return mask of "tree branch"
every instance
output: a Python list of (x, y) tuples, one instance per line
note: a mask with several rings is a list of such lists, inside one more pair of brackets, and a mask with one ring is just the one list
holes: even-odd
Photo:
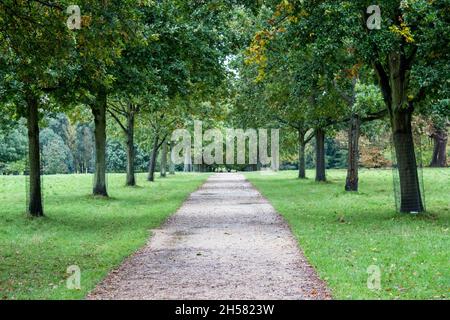
[(297, 126), (292, 123), (292, 122), (285, 120), (278, 116), (274, 116), (274, 119), (280, 122), (281, 123), (291, 127), (295, 129), (300, 130), (300, 126)]
[(384, 100), (390, 110), (392, 102), (391, 97), (391, 90), (388, 75), (379, 61), (378, 61), (374, 63), (374, 65), (380, 84)]
[(369, 114), (365, 117), (361, 119), (361, 123), (368, 122), (384, 118), (387, 114), (387, 109), (385, 109), (375, 113)]
[(124, 131), (127, 135), (128, 132), (128, 129), (127, 129), (116, 115), (108, 108), (107, 107), (107, 112), (114, 118), (119, 125)]
[(111, 109), (118, 114), (119, 114), (126, 117), (127, 116), (127, 112), (122, 109), (121, 109), (113, 104), (114, 103), (108, 102), (108, 109)]

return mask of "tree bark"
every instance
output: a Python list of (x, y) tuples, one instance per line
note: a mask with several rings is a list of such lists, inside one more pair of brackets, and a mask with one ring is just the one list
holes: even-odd
[(40, 158), (39, 129), (39, 122), (38, 99), (32, 95), (27, 98), (27, 109), (28, 107), (27, 121), (29, 144), (29, 177), (30, 181), (29, 186), (29, 199), (28, 212), (31, 216), (38, 217), (44, 216), (42, 201), (41, 179)]
[(323, 129), (316, 129), (316, 135), (315, 133), (316, 141), (316, 181), (319, 182), (324, 182), (326, 181), (326, 177), (325, 156), (325, 133)]
[(305, 145), (306, 147), (305, 138), (304, 136), (306, 134), (300, 130), (298, 130), (299, 147), (298, 164), (298, 171), (299, 169), (298, 175), (299, 179), (306, 179), (306, 173), (305, 154)]
[(389, 112), (394, 146), (399, 174), (400, 186), (400, 212), (424, 212), (424, 207), (420, 189), (417, 168), (411, 123), (413, 109), (413, 101), (408, 99), (407, 95), (409, 84), (409, 75), (414, 55), (407, 58), (404, 51), (398, 50), (390, 53), (388, 57), (388, 61), (387, 72), (379, 61), (375, 63), (375, 69), (378, 76), (383, 97)]
[(173, 144), (172, 142), (170, 143), (168, 159), (169, 163), (169, 173), (170, 175), (174, 175), (175, 173), (175, 165), (172, 160), (172, 150)]
[(347, 191), (358, 191), (358, 182), (359, 150), (360, 126), (360, 120), (358, 114), (352, 114), (349, 125), (348, 138), (348, 154), (347, 175), (345, 189)]
[(399, 174), (401, 199), (400, 202), (400, 212), (424, 212), (424, 207), (422, 201), (417, 169), (417, 165), (411, 123), (413, 110), (413, 103), (408, 101), (407, 93), (409, 84), (409, 68), (407, 60), (404, 54), (396, 52), (389, 54), (389, 77), (391, 104), (391, 124)]
[(155, 137), (150, 158), (149, 166), (148, 181), (153, 182), (154, 180), (154, 175), (156, 166), (158, 149), (158, 137)]
[(400, 212), (420, 212), (424, 211), (421, 194), (417, 169), (417, 165), (413, 137), (411, 124), (412, 112), (411, 110), (399, 110), (393, 114), (392, 124), (394, 145), (399, 173), (401, 199), (400, 204)]
[(94, 132), (95, 138), (95, 153), (96, 157), (95, 162), (95, 169), (93, 193), (96, 196), (102, 196), (106, 197), (108, 196), (106, 184), (106, 117), (107, 99), (107, 95), (105, 91), (100, 91), (97, 95), (97, 99), (96, 103), (91, 107), (94, 118), (95, 128)]
[(164, 140), (162, 145), (161, 156), (161, 165), (160, 176), (164, 178), (166, 177), (167, 173), (166, 174), (167, 164), (167, 148), (168, 150), (167, 140)]
[(447, 167), (447, 153), (446, 149), (448, 140), (448, 134), (446, 129), (441, 129), (435, 127), (432, 135), (431, 136), (434, 142), (434, 146), (432, 158), (430, 165), (430, 167)]
[(129, 105), (127, 120), (126, 136), (127, 156), (127, 169), (126, 182), (126, 186), (132, 186), (130, 187), (136, 186), (135, 169), (134, 162), (135, 164), (135, 153), (134, 138), (134, 134), (135, 116), (132, 110), (130, 110), (131, 106)]

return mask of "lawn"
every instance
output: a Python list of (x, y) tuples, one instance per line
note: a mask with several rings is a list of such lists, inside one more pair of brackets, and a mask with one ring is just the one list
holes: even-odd
[[(25, 177), (0, 176), (0, 299), (81, 299), (112, 269), (120, 264), (125, 258), (144, 245), (150, 234), (149, 230), (158, 227), (170, 214), (174, 213), (188, 195), (202, 184), (208, 175), (204, 174), (179, 174), (163, 179), (158, 179), (153, 183), (145, 182), (145, 175), (139, 175), (138, 180), (140, 187), (128, 188), (124, 186), (125, 179), (124, 175), (109, 174), (108, 179), (110, 199), (100, 199), (89, 196), (94, 178), (90, 175), (60, 175), (43, 177), (46, 217), (41, 219), (31, 219), (25, 215)], [(81, 290), (70, 290), (66, 289), (67, 268), (72, 265), (77, 265), (81, 270)]]
[[(310, 263), (315, 267), (321, 278), (327, 282), (335, 299), (450, 299), (450, 242), (449, 233), (450, 211), (450, 169), (425, 169), (424, 175), (428, 214), (416, 216), (395, 213), (394, 204), (392, 174), (391, 170), (362, 170), (360, 176), (360, 191), (356, 193), (345, 193), (344, 188), (346, 171), (342, 170), (328, 170), (329, 183), (315, 183), (313, 171), (308, 172), (310, 179), (303, 181), (297, 180), (295, 171), (281, 172), (274, 175), (264, 175), (257, 173), (246, 174), (247, 178), (270, 200), (279, 213), (285, 217)], [(367, 268), (373, 264), (381, 269), (381, 290), (369, 290), (367, 286), (368, 275)]]

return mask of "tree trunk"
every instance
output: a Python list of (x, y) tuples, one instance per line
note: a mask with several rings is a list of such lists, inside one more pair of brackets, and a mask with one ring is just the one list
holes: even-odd
[(422, 200), (419, 182), (413, 137), (411, 124), (412, 114), (414, 109), (411, 101), (408, 102), (407, 91), (408, 93), (410, 67), (404, 54), (397, 52), (392, 52), (389, 56), (389, 76), (390, 102), (388, 99), (388, 105), (390, 112), (391, 124), (400, 182), (400, 192), (401, 196), (400, 207), (400, 212), (424, 212), (424, 207)]
[(412, 130), (411, 124), (412, 112), (411, 110), (399, 110), (393, 114), (392, 122), (393, 138), (399, 175), (401, 196), (400, 209), (401, 212), (424, 212), (424, 207), (422, 201), (418, 175)]
[(261, 171), (262, 167), (262, 165), (260, 157), (260, 149), (259, 144), (258, 142), (257, 149), (257, 157), (256, 170), (257, 172)]
[(167, 148), (168, 150), (167, 140), (164, 140), (163, 145), (162, 143), (161, 158), (161, 163), (160, 176), (164, 178), (166, 177), (167, 159)]
[(317, 129), (315, 134), (316, 140), (316, 181), (319, 182), (325, 182), (326, 180), (326, 174), (325, 169), (326, 171), (325, 162), (325, 133), (323, 129)]
[(97, 100), (95, 104), (92, 108), (92, 112), (94, 117), (95, 128), (94, 132), (95, 138), (95, 153), (96, 157), (95, 162), (95, 169), (93, 193), (94, 195), (107, 197), (106, 178), (106, 118), (107, 96), (106, 92), (102, 91), (97, 94)]
[(40, 158), (39, 129), (39, 120), (38, 101), (36, 97), (28, 97), (27, 102), (28, 112), (27, 121), (29, 144), (29, 201), (28, 212), (31, 216), (38, 217), (44, 216), (42, 201), (41, 181)]
[(148, 181), (154, 182), (154, 175), (156, 166), (158, 149), (158, 137), (155, 137), (154, 143), (152, 149), (149, 165)]
[(174, 175), (175, 173), (175, 165), (173, 161), (172, 160), (172, 152), (173, 142), (170, 143), (168, 159), (169, 163), (169, 173), (170, 175)]
[(134, 133), (135, 116), (133, 112), (129, 109), (127, 120), (126, 142), (127, 150), (127, 169), (126, 182), (126, 186), (130, 186), (132, 187), (136, 185), (135, 172), (135, 165), (134, 167), (135, 159)]
[(298, 131), (299, 139), (299, 155), (298, 162), (299, 160), (298, 166), (298, 170), (299, 170), (298, 174), (299, 179), (306, 179), (306, 172), (305, 167), (306, 169), (305, 160), (305, 148), (306, 144), (305, 141), (304, 134), (305, 133), (300, 130)]
[(447, 153), (446, 149), (448, 140), (448, 132), (444, 129), (434, 128), (434, 131), (431, 137), (433, 138), (434, 144), (434, 148), (431, 162), (430, 167), (447, 167)]
[(350, 121), (348, 135), (348, 154), (347, 175), (345, 189), (347, 191), (358, 191), (358, 177), (359, 155), (359, 148), (360, 126), (360, 120), (358, 115), (352, 114)]

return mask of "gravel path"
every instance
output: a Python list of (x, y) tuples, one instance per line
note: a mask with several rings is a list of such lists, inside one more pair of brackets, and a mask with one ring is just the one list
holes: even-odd
[(191, 195), (174, 216), (169, 219), (161, 228), (153, 231), (153, 235), (146, 246), (124, 262), (120, 267), (109, 274), (87, 298), (92, 299), (261, 299), (330, 299), (328, 291), (307, 262), (284, 220), (250, 183), (240, 174), (227, 173), (212, 175), (203, 186)]

